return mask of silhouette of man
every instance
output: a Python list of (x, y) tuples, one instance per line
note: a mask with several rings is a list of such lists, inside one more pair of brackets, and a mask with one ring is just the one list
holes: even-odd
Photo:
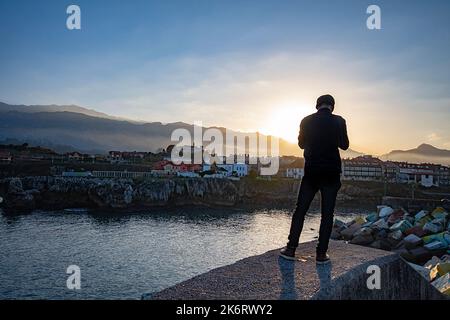
[(318, 98), (316, 106), (317, 112), (306, 117), (301, 121), (298, 142), (299, 147), (304, 150), (305, 165), (303, 178), (301, 184), (296, 207), (292, 220), (287, 247), (281, 250), (280, 255), (284, 258), (295, 261), (295, 252), (298, 245), (306, 214), (315, 195), (319, 190), (321, 194), (321, 219), (318, 245), (316, 249), (316, 262), (321, 265), (330, 261), (327, 253), (330, 235), (332, 231), (334, 211), (337, 193), (341, 186), (340, 178), (341, 170), (341, 161), (338, 147), (347, 151), (349, 144), (345, 120), (341, 117), (333, 114), (335, 101), (331, 95), (325, 95)]

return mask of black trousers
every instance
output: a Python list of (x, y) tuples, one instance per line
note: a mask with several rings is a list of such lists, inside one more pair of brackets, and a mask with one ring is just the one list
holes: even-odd
[(333, 225), (334, 217), (334, 212), (337, 194), (341, 186), (340, 178), (340, 174), (335, 174), (331, 175), (312, 175), (303, 177), (301, 184), (295, 211), (292, 218), (288, 246), (295, 249), (298, 246), (300, 235), (302, 231), (305, 218), (307, 212), (313, 199), (319, 190), (321, 194), (321, 220), (319, 234), (319, 239), (317, 249), (317, 253), (321, 254), (327, 252)]

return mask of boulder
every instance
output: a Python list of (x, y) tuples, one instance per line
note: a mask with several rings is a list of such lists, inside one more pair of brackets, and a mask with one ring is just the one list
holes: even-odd
[(419, 211), (415, 216), (414, 215), (415, 221), (419, 221), (420, 220), (428, 215), (428, 211), (424, 210)]
[(445, 209), (441, 207), (437, 207), (432, 211), (431, 216), (434, 218), (445, 218), (449, 215), (448, 214)]
[(425, 232), (421, 226), (415, 226), (411, 228), (406, 230), (405, 233), (405, 235), (411, 235), (411, 234), (415, 235), (419, 237), (422, 237), (426, 235), (428, 233), (426, 232)]
[(427, 222), (423, 227), (423, 230), (426, 232), (435, 234), (436, 233), (442, 232), (444, 229), (442, 225), (440, 224), (436, 224), (431, 222)]
[(395, 211), (390, 215), (389, 216), (387, 220), (388, 224), (392, 225), (398, 222), (404, 218), (405, 212), (401, 209), (399, 209)]
[(383, 219), (379, 219), (371, 225), (371, 228), (379, 230), (386, 229), (390, 228), (389, 227), (388, 223)]
[(355, 218), (347, 225), (351, 226), (349, 225), (357, 224), (361, 225), (365, 223), (366, 223), (366, 221), (364, 217), (360, 216), (359, 216)]
[(433, 255), (431, 252), (423, 247), (417, 247), (417, 248), (410, 250), (408, 250), (410, 255), (410, 261), (420, 264), (424, 262), (429, 260)]
[(424, 245), (425, 248), (429, 250), (434, 250), (445, 249), (447, 248), (447, 244), (445, 244), (440, 241), (434, 241)]
[(333, 228), (332, 231), (330, 238), (334, 240), (341, 240), (341, 235), (339, 230), (337, 229), (339, 228)]
[(443, 244), (450, 245), (450, 233), (448, 232), (442, 232), (440, 233), (434, 234), (426, 236), (422, 238), (425, 244), (427, 244), (431, 242), (438, 241), (442, 242)]
[(352, 224), (347, 228), (341, 231), (341, 236), (344, 240), (348, 240), (352, 239), (353, 235), (360, 229), (361, 229), (361, 225), (357, 223), (353, 223), (355, 224)]
[(391, 207), (385, 206), (381, 206), (383, 207), (379, 207), (379, 217), (382, 218), (386, 217), (392, 214), (394, 211)]
[(434, 267), (430, 269), (430, 274), (431, 280), (432, 280), (437, 277), (441, 277), (450, 272), (450, 264), (449, 262), (443, 263), (445, 262), (438, 262)]
[(388, 236), (388, 231), (387, 229), (377, 230), (375, 229), (373, 234), (376, 240), (386, 239)]
[(388, 239), (392, 239), (398, 241), (402, 239), (403, 237), (403, 235), (401, 231), (399, 230), (391, 232), (388, 235)]
[(450, 296), (450, 273), (448, 273), (443, 276), (438, 278), (431, 283), (434, 287), (442, 293)]
[(442, 262), (443, 261), (436, 256), (434, 256), (424, 264), (424, 267), (430, 269), (430, 270), (436, 266), (437, 264)]
[(422, 245), (423, 244), (423, 240), (419, 237), (413, 234), (410, 234), (403, 239), (404, 245), (405, 243), (405, 248), (409, 249), (413, 249), (418, 247)]
[(413, 227), (410, 222), (409, 222), (406, 220), (401, 220), (390, 227), (390, 230), (393, 231), (399, 230), (403, 233), (404, 232), (408, 229), (412, 228)]
[(346, 227), (346, 223), (341, 220), (337, 219), (335, 219), (334, 222), (333, 227), (340, 228), (344, 228)]
[(374, 212), (370, 214), (366, 217), (366, 219), (368, 222), (372, 222), (372, 223), (378, 220), (378, 214), (375, 212)]
[(432, 221), (432, 217), (428, 216), (426, 216), (416, 221), (415, 222), (415, 226), (419, 226), (422, 227), (427, 223), (431, 221)]
[(367, 245), (371, 244), (374, 240), (374, 237), (370, 234), (359, 234), (361, 235), (354, 236), (352, 240), (350, 242), (351, 244), (360, 245)]

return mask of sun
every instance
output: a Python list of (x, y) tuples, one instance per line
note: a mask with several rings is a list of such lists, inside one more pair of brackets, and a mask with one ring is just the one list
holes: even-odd
[(260, 132), (270, 135), (277, 136), (291, 142), (296, 143), (298, 138), (299, 126), (302, 119), (307, 115), (313, 111), (299, 103), (285, 103), (274, 107), (268, 115), (266, 122)]

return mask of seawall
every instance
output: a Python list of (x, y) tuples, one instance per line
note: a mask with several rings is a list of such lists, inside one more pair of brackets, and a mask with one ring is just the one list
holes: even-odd
[[(285, 260), (278, 256), (279, 250), (270, 251), (264, 254), (243, 259), (231, 265), (215, 269), (169, 288), (156, 293), (143, 295), (143, 299), (166, 300), (195, 300), (199, 299), (214, 300), (312, 300), (356, 299), (360, 300), (375, 299), (447, 299), (395, 253), (350, 244), (340, 241), (331, 241), (329, 251), (332, 263), (325, 265), (315, 265), (315, 251), (316, 241), (301, 244), (297, 250), (298, 260), (294, 262)], [(380, 269), (380, 289), (368, 289), (367, 280), (372, 275), (367, 272), (368, 266), (377, 265)]]

